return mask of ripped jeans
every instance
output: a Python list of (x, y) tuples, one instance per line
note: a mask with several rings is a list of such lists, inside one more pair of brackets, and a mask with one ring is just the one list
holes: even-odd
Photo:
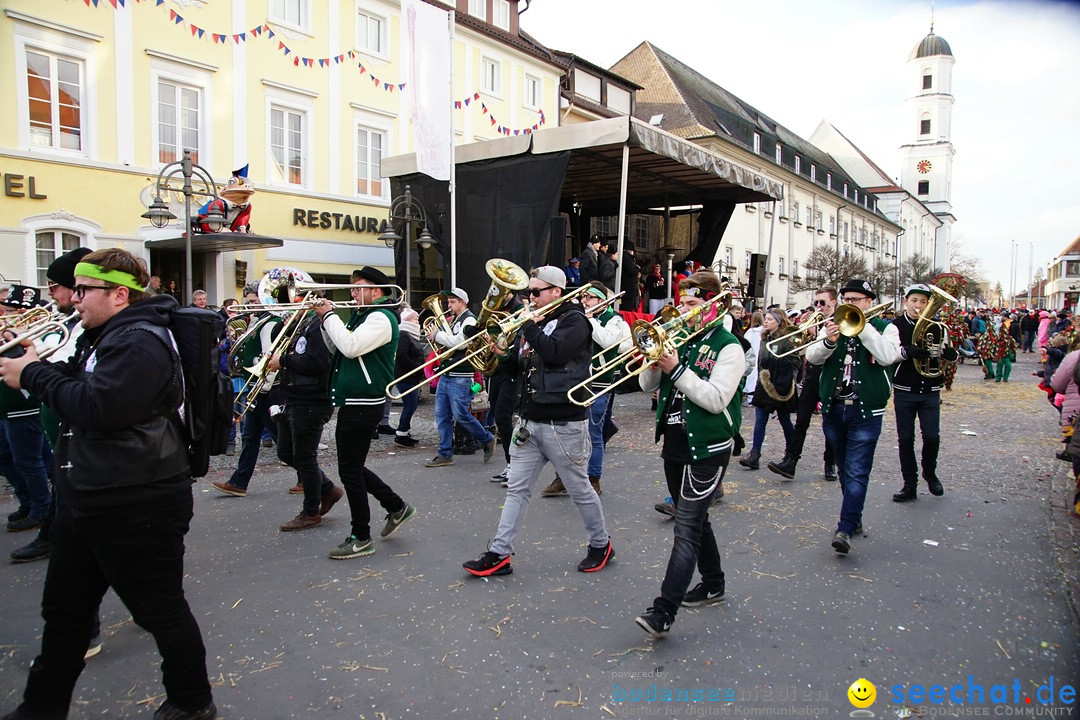
[(513, 554), (513, 542), (525, 518), (533, 486), (545, 465), (550, 461), (582, 517), (590, 546), (599, 548), (605, 547), (609, 540), (600, 500), (588, 481), (587, 466), (592, 449), (587, 420), (575, 421), (555, 421), (563, 424), (527, 420), (525, 426), (529, 433), (528, 439), (519, 445), (516, 441), (518, 436), (516, 427), (510, 451), (511, 460), (508, 475), (507, 493), (497, 532), (490, 546), (491, 551), (503, 556)]

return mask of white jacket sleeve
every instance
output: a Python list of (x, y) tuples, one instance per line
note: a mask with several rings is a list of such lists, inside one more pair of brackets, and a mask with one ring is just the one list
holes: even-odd
[(902, 360), (900, 339), (897, 327), (891, 323), (881, 333), (868, 321), (858, 337), (863, 344), (878, 363), (885, 366), (892, 365)]
[(679, 365), (672, 374), (676, 388), (695, 404), (711, 413), (717, 414), (723, 411), (731, 401), (738, 389), (745, 367), (745, 355), (740, 344), (733, 343), (723, 347), (711, 372), (707, 379), (699, 377), (685, 365)]
[(470, 317), (461, 322), (460, 326), (454, 325), (452, 329), (456, 326), (457, 331), (450, 333), (443, 331), (438, 331), (435, 335), (435, 342), (447, 349), (460, 344), (466, 340), (464, 332), (464, 328), (477, 325), (475, 317)]
[(326, 315), (322, 327), (324, 336), (329, 340), (329, 345), (348, 358), (353, 359), (370, 352), (390, 342), (393, 336), (391, 321), (384, 312), (372, 312), (366, 316), (363, 322), (352, 331), (348, 330), (340, 317), (332, 313)]
[(618, 347), (620, 353), (630, 350), (630, 327), (621, 316), (615, 315), (606, 326), (600, 324), (599, 320), (590, 317), (590, 323), (592, 327), (592, 339), (602, 348), (607, 348), (617, 342), (621, 341)]

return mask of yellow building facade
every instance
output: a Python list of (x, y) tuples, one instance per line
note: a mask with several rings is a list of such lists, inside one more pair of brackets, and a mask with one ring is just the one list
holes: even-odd
[[(0, 18), (0, 92), (12, 101), (0, 105), (0, 246), (0, 273), (5, 281), (45, 286), (45, 269), (55, 256), (75, 247), (123, 247), (145, 258), (152, 274), (183, 289), (183, 251), (147, 249), (146, 241), (177, 237), (183, 233), (183, 202), (178, 193), (165, 198), (178, 220), (160, 230), (141, 217), (153, 199), (158, 172), (189, 150), (221, 187), (233, 171), (246, 165), (253, 187), (251, 226), (255, 233), (283, 240), (283, 246), (233, 252), (195, 251), (192, 286), (206, 289), (215, 305), (275, 266), (295, 265), (322, 281), (344, 282), (353, 268), (370, 264), (392, 272), (393, 251), (376, 238), (391, 201), (389, 182), (380, 176), (381, 158), (414, 151), (406, 69), (399, 40), (400, 3), (380, 0), (131, 0), (114, 6), (110, 0), (8, 0)], [(453, 33), (453, 67), (438, 70), (452, 85), (451, 115), (456, 144), (472, 143), (557, 122), (560, 65), (517, 32), (517, 0), (461, 0)]]

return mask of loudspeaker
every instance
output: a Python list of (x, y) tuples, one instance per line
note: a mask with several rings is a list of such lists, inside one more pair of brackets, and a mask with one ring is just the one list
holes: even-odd
[(754, 298), (763, 298), (765, 290), (765, 282), (767, 275), (768, 256), (765, 254), (755, 254), (751, 255), (747, 296)]

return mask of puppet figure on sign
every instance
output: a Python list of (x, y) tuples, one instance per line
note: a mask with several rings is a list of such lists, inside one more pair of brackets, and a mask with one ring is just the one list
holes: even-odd
[(211, 208), (216, 207), (226, 216), (226, 223), (220, 232), (234, 232), (251, 233), (250, 223), (251, 209), (250, 199), (255, 191), (248, 179), (248, 164), (241, 168), (233, 171), (225, 189), (221, 191), (219, 198), (209, 201), (200, 208), (194, 228), (195, 232), (207, 233), (212, 232), (204, 221)]

